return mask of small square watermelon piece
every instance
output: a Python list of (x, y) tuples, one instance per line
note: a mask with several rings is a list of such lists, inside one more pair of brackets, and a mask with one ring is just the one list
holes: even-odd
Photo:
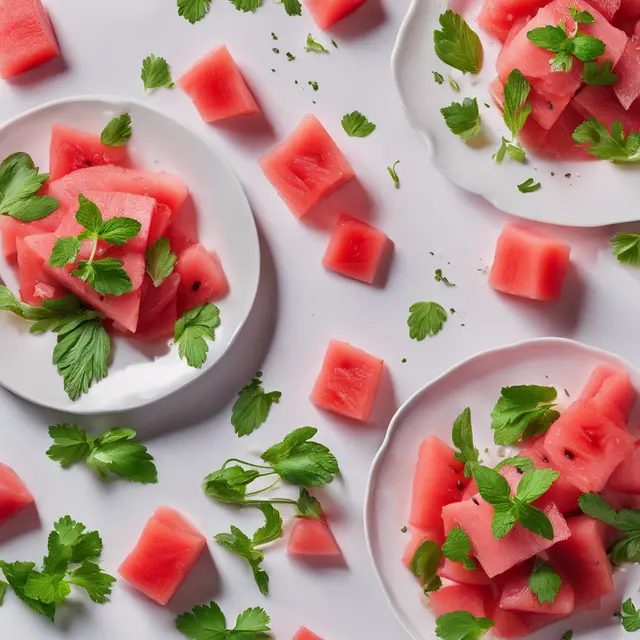
[(307, 115), (287, 140), (261, 159), (260, 164), (266, 176), (295, 215), (301, 218), (317, 203), (339, 187), (355, 177), (354, 171), (329, 134), (317, 118), (313, 115)]
[(488, 591), (480, 586), (472, 585), (452, 585), (443, 587), (429, 594), (429, 600), (437, 617), (456, 611), (465, 611), (476, 617), (485, 617), (485, 601)]
[(40, 0), (3, 0), (0, 4), (0, 77), (7, 78), (24, 72), (48, 61), (60, 54), (60, 50), (48, 15)]
[(136, 546), (119, 567), (118, 572), (128, 582), (139, 591), (159, 604), (166, 605), (185, 579), (206, 545), (206, 538), (177, 511), (169, 507), (160, 507), (148, 521)]
[(322, 638), (311, 631), (305, 627), (301, 627), (296, 633), (293, 638), (293, 640), (323, 640)]
[(560, 295), (569, 263), (571, 249), (567, 244), (537, 232), (532, 231), (515, 224), (508, 224), (504, 228), (499, 238), (489, 278), (489, 285), (496, 290), (509, 294), (530, 299), (544, 301), (557, 299)]
[(328, 524), (323, 520), (308, 518), (297, 518), (292, 528), (287, 548), (287, 554), (295, 556), (332, 557), (337, 558), (342, 557), (342, 553)]
[(34, 502), (34, 498), (24, 483), (18, 476), (14, 470), (6, 464), (0, 463), (0, 527), (6, 523), (29, 505)]
[(366, 0), (305, 0), (306, 5), (319, 28), (325, 30), (331, 27), (332, 25), (341, 20), (364, 4)]
[(332, 340), (329, 344), (321, 370), (311, 394), (311, 401), (322, 409), (361, 421), (366, 421), (370, 416), (385, 362), (345, 342)]
[(196, 62), (176, 83), (187, 93), (206, 122), (213, 122), (237, 116), (256, 114), (260, 110), (241, 72), (226, 46), (222, 46), (215, 49)]
[(387, 236), (381, 231), (364, 222), (346, 214), (341, 214), (334, 228), (332, 236), (322, 261), (325, 267), (340, 274), (369, 284), (374, 282), (384, 255), (385, 248), (389, 240)]

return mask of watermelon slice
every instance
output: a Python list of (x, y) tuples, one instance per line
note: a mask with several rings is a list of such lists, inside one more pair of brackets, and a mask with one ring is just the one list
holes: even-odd
[[(584, 145), (578, 145), (573, 139), (573, 134), (576, 128), (584, 122), (585, 118), (573, 108), (571, 103), (564, 110), (547, 135), (538, 151), (541, 156), (554, 159), (569, 160), (592, 161), (596, 158), (587, 151)], [(521, 134), (518, 138), (522, 139)], [(525, 130), (529, 124), (528, 121)]]
[(0, 77), (7, 78), (24, 72), (56, 57), (61, 53), (49, 17), (40, 0), (3, 0), (0, 4)]
[(193, 245), (199, 243), (198, 223), (195, 209), (188, 207), (184, 207), (179, 213), (172, 217), (164, 235), (168, 238), (170, 242), (171, 250), (179, 256), (188, 248)]
[(43, 228), (37, 221), (28, 223), (21, 222), (7, 215), (0, 215), (0, 229), (2, 236), (2, 247), (3, 257), (9, 261), (15, 260), (17, 255), (17, 240), (24, 238), (30, 235), (40, 234), (44, 232)]
[(553, 300), (559, 297), (569, 263), (571, 250), (568, 244), (515, 224), (507, 224), (499, 237), (495, 255), (489, 278), (489, 285), (496, 290), (513, 295), (541, 301)]
[(172, 217), (172, 212), (170, 208), (162, 204), (156, 203), (156, 207), (150, 224), (148, 243), (149, 246), (153, 245), (159, 238), (164, 236)]
[(52, 128), (50, 148), (50, 161), (49, 168), (50, 180), (56, 180), (76, 170), (92, 166), (111, 165), (126, 166), (128, 162), (128, 154), (126, 146), (114, 147), (107, 146), (101, 143), (100, 136), (70, 127), (64, 125), (54, 124)]
[(135, 588), (159, 604), (166, 606), (184, 580), (206, 545), (206, 538), (175, 510), (168, 507), (160, 507), (148, 521), (136, 546), (119, 567), (118, 573)]
[(410, 568), (411, 562), (416, 551), (421, 544), (427, 540), (431, 540), (435, 542), (440, 546), (444, 543), (444, 532), (440, 523), (438, 529), (430, 530), (429, 531), (416, 528), (413, 531), (410, 539), (407, 543), (403, 552), (402, 563), (408, 568)]
[(292, 640), (323, 640), (318, 636), (305, 627), (301, 627), (296, 633)]
[(544, 447), (552, 466), (562, 473), (566, 480), (584, 492), (598, 492), (603, 489), (614, 470), (632, 452), (634, 440), (631, 435), (614, 424), (595, 407), (592, 401), (578, 400), (571, 405), (550, 428), (545, 436)]
[(385, 362), (345, 342), (332, 340), (329, 344), (321, 370), (311, 394), (311, 401), (320, 408), (360, 421), (366, 421), (370, 416)]
[(629, 455), (616, 468), (608, 480), (606, 487), (606, 491), (613, 491), (628, 494), (640, 494), (640, 475), (638, 471), (640, 468), (640, 441), (637, 441)]
[(552, 615), (511, 611), (500, 608), (499, 603), (499, 598), (493, 594), (489, 594), (486, 599), (485, 604), (485, 609), (489, 618), (494, 621), (495, 625), (491, 630), (492, 635), (498, 638), (521, 638), (530, 634), (565, 617)]
[(286, 141), (277, 147), (269, 154), (261, 159), (260, 164), (266, 176), (293, 213), (301, 218), (316, 204), (334, 190), (355, 177), (355, 173), (327, 131), (314, 115), (307, 115)]
[(477, 617), (485, 617), (485, 600), (487, 592), (484, 588), (472, 585), (453, 585), (443, 587), (429, 594), (430, 601), (436, 617), (449, 613), (462, 610), (467, 612)]
[(323, 258), (322, 263), (325, 267), (342, 275), (367, 283), (373, 283), (379, 268), (389, 239), (384, 233), (362, 221), (342, 213), (334, 229), (330, 242)]
[(180, 276), (180, 280), (178, 292), (178, 306), (180, 314), (202, 304), (223, 298), (229, 293), (229, 285), (218, 256), (213, 252), (209, 252), (199, 243), (186, 249), (180, 256), (176, 264), (174, 272)]
[(622, 0), (590, 0), (590, 4), (596, 9), (610, 22), (614, 19), (622, 3)]
[(468, 479), (469, 483), (465, 489), (462, 495), (462, 500), (470, 499), (478, 493), (478, 487), (474, 478)]
[(287, 548), (287, 554), (295, 556), (303, 556), (342, 557), (342, 553), (327, 523), (323, 520), (319, 520), (311, 518), (297, 518), (292, 528)]
[(136, 339), (145, 342), (153, 342), (161, 340), (166, 340), (173, 337), (175, 332), (175, 325), (179, 317), (178, 313), (177, 298), (174, 297), (157, 315), (154, 319), (146, 322), (139, 321), (136, 332), (133, 336)]
[(44, 299), (54, 299), (63, 297), (68, 292), (58, 284), (53, 277), (45, 272), (43, 259), (28, 246), (24, 239), (18, 238), (17, 243), (17, 257), (19, 270), (20, 296), (22, 301), (33, 306), (41, 306)]
[(305, 0), (306, 5), (312, 16), (319, 28), (325, 30), (344, 18), (363, 5), (366, 0)]
[(34, 502), (34, 498), (24, 483), (18, 476), (12, 468), (5, 464), (0, 463), (0, 526), (6, 523), (29, 505)]
[(593, 372), (579, 398), (581, 400), (592, 400), (597, 409), (618, 426), (626, 429), (626, 424), (636, 399), (636, 395), (627, 372), (611, 365), (599, 365)]
[(445, 557), (442, 566), (438, 569), (437, 573), (441, 578), (445, 578), (457, 584), (472, 585), (490, 585), (491, 581), (481, 566), (476, 566), (476, 570), (468, 570), (463, 567), (462, 563), (453, 561)]
[(640, 37), (634, 35), (630, 37), (624, 52), (615, 68), (615, 72), (618, 76), (618, 79), (613, 86), (614, 91), (623, 108), (628, 110), (640, 95)]
[(625, 20), (636, 21), (640, 19), (640, 0), (621, 0), (621, 4), (616, 16), (616, 21)]
[(222, 46), (215, 49), (196, 62), (176, 83), (189, 95), (205, 122), (213, 122), (236, 116), (256, 114), (260, 110), (241, 72), (226, 46)]
[(78, 170), (58, 180), (50, 182), (48, 193), (70, 208), (77, 205), (78, 195), (92, 191), (121, 192), (148, 196), (155, 199), (159, 203), (168, 206), (175, 214), (180, 210), (188, 195), (188, 190), (184, 182), (176, 176), (168, 173), (160, 172), (149, 172), (113, 166), (97, 166)]
[(412, 526), (431, 531), (438, 532), (438, 537), (443, 537), (444, 532), (442, 526), (442, 510), (444, 506), (461, 500), (464, 491), (470, 480), (464, 476), (464, 464), (455, 459), (454, 451), (435, 435), (430, 435), (421, 443), (418, 454), (418, 459), (413, 481), (411, 508), (409, 522)]
[(613, 121), (620, 121), (625, 132), (640, 131), (640, 103), (634, 103), (625, 111), (611, 86), (603, 86), (585, 85), (576, 95), (572, 102), (575, 109), (585, 118), (594, 117), (610, 129)]
[(520, 2), (509, 0), (485, 0), (477, 20), (481, 28), (498, 39), (506, 45), (512, 40), (536, 11), (545, 4), (544, 0), (527, 0)]

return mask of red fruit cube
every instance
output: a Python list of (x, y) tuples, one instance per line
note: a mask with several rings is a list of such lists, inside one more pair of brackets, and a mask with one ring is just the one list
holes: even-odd
[(437, 573), (441, 578), (445, 578), (458, 584), (471, 585), (488, 585), (492, 582), (482, 567), (477, 564), (474, 570), (467, 569), (459, 562), (455, 562), (445, 557), (442, 566), (438, 569)]
[(580, 396), (579, 400), (592, 400), (597, 409), (619, 427), (626, 428), (626, 424), (636, 399), (636, 393), (631, 384), (629, 375), (625, 370), (617, 368), (611, 365), (599, 365), (592, 373)]
[(321, 370), (311, 394), (311, 401), (321, 408), (360, 421), (366, 421), (370, 416), (385, 362), (347, 343), (333, 340), (329, 344)]
[(30, 248), (22, 238), (17, 238), (17, 256), (19, 272), (20, 292), (20, 297), (23, 302), (33, 306), (41, 306), (44, 299), (61, 298), (67, 293), (65, 289), (57, 284), (56, 280), (45, 271), (43, 258)]
[(308, 556), (341, 557), (342, 553), (327, 523), (323, 520), (319, 520), (311, 518), (297, 518), (292, 529), (287, 547), (287, 554), (297, 556)]
[(436, 616), (436, 617), (456, 611), (465, 611), (477, 617), (485, 617), (485, 599), (487, 596), (487, 590), (481, 587), (473, 585), (454, 585), (441, 588), (429, 594), (430, 601)]
[(34, 502), (34, 498), (24, 483), (18, 476), (12, 468), (7, 465), (0, 463), (0, 527), (15, 516), (29, 505)]
[(196, 62), (176, 83), (187, 93), (206, 122), (213, 122), (236, 116), (256, 114), (260, 110), (239, 69), (225, 45), (215, 49)]
[(305, 0), (306, 5), (319, 28), (326, 30), (335, 23), (341, 20), (361, 6), (367, 0)]
[(16, 259), (17, 251), (17, 240), (22, 239), (30, 235), (42, 234), (45, 231), (38, 221), (27, 223), (19, 221), (7, 215), (0, 215), (0, 230), (2, 234), (2, 247), (3, 257), (8, 261)]
[(513, 295), (536, 300), (553, 300), (559, 297), (569, 263), (571, 248), (565, 243), (514, 224), (507, 224), (499, 237), (495, 255), (489, 278), (489, 285), (496, 290)]
[(305, 627), (301, 627), (296, 633), (292, 640), (323, 640), (315, 634)]
[(614, 121), (619, 120), (622, 124), (624, 131), (628, 132), (640, 130), (640, 103), (635, 102), (625, 111), (611, 86), (605, 86), (585, 85), (576, 95), (571, 103), (578, 112), (586, 119), (593, 117), (602, 122), (609, 130)]
[(640, 441), (637, 441), (632, 451), (614, 471), (610, 477), (606, 486), (606, 491), (611, 491), (620, 492), (626, 494), (640, 494), (640, 475), (637, 470), (640, 469)]

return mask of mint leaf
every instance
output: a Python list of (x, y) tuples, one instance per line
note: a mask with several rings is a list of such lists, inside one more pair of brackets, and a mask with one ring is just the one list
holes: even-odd
[(83, 195), (79, 193), (78, 198), (78, 208), (75, 217), (77, 222), (87, 230), (91, 234), (99, 234), (103, 221), (102, 215), (97, 205), (92, 201), (88, 199)]
[(575, 7), (569, 7), (568, 9), (570, 14), (574, 21), (578, 24), (595, 24), (595, 19), (591, 13), (585, 10), (579, 10), (576, 5)]
[(466, 140), (480, 135), (482, 131), (482, 125), (478, 107), (477, 98), (464, 98), (462, 104), (455, 102), (448, 106), (441, 109), (442, 114), (449, 129), (463, 140)]
[(573, 55), (583, 62), (587, 62), (603, 55), (605, 51), (605, 46), (604, 42), (592, 36), (579, 33), (573, 38), (573, 44), (572, 51)]
[(494, 467), (494, 470), (497, 471), (505, 466), (511, 466), (515, 467), (518, 471), (522, 473), (525, 471), (530, 470), (535, 468), (535, 464), (531, 458), (524, 456), (513, 456), (515, 457), (510, 457), (503, 460)]
[(114, 147), (123, 146), (132, 137), (131, 118), (129, 114), (125, 113), (115, 117), (106, 125), (101, 134), (101, 141), (103, 145)]
[(177, 262), (177, 257), (175, 253), (171, 252), (169, 239), (165, 237), (161, 237), (153, 243), (153, 245), (146, 250), (146, 272), (152, 280), (155, 287), (159, 287), (164, 281), (173, 271)]
[(410, 338), (418, 341), (422, 341), (428, 336), (434, 336), (441, 331), (448, 317), (446, 312), (440, 304), (432, 301), (423, 301), (412, 304), (409, 310), (410, 314), (407, 322), (409, 329)]
[(531, 590), (537, 597), (539, 603), (542, 604), (548, 603), (553, 604), (560, 590), (562, 584), (562, 580), (549, 563), (541, 561), (537, 558), (533, 570), (529, 580), (529, 586)]
[(196, 368), (202, 368), (206, 360), (209, 349), (207, 341), (215, 341), (215, 330), (220, 324), (220, 313), (217, 305), (206, 303), (185, 312), (176, 322), (174, 334), (174, 342), (178, 345), (180, 357), (185, 360), (189, 366)]
[(514, 139), (523, 128), (531, 112), (532, 107), (527, 101), (531, 88), (531, 84), (518, 69), (511, 71), (504, 86), (503, 118)]
[[(142, 67), (141, 78), (143, 82), (145, 91), (161, 88), (172, 88), (175, 86), (172, 79), (169, 65), (165, 58), (159, 57), (152, 53), (143, 60)], [(208, 9), (211, 0), (179, 0), (179, 15), (183, 15), (192, 23), (202, 18)], [(204, 8), (206, 5), (206, 9), (200, 18), (192, 21), (191, 17), (197, 15), (196, 12), (186, 13), (195, 8)]]
[(437, 55), (443, 62), (463, 72), (478, 73), (481, 69), (483, 58), (483, 51), (482, 44), (478, 36), (461, 16), (448, 9), (439, 18), (440, 30), (434, 30), (434, 48)]
[(476, 617), (466, 611), (455, 611), (439, 616), (436, 620), (436, 637), (445, 640), (477, 640), (485, 635), (495, 624), (492, 620), (484, 617)]
[(535, 501), (548, 491), (554, 482), (560, 477), (560, 473), (548, 468), (541, 469), (533, 469), (524, 473), (520, 481), (517, 489), (516, 496), (522, 502), (530, 503)]
[(414, 576), (418, 579), (421, 586), (428, 588), (431, 583), (439, 577), (436, 574), (438, 568), (442, 557), (442, 553), (437, 543), (431, 540), (424, 540), (418, 547), (414, 553), (410, 565), (410, 569)]
[(586, 84), (598, 86), (606, 86), (614, 84), (618, 79), (617, 74), (613, 73), (611, 60), (606, 59), (600, 68), (598, 62), (594, 61), (585, 62), (583, 69), (583, 80)]
[(474, 476), (481, 496), (485, 501), (494, 506), (503, 504), (507, 504), (511, 505), (511, 491), (507, 480), (497, 472), (487, 467), (479, 466), (474, 471)]
[(569, 35), (566, 31), (563, 24), (561, 23), (557, 26), (550, 25), (533, 29), (527, 32), (527, 38), (535, 45), (551, 52), (558, 53), (562, 51), (566, 41), (569, 39)]
[(140, 222), (134, 219), (125, 217), (116, 217), (102, 223), (98, 232), (99, 238), (113, 245), (122, 246), (130, 239), (134, 238), (141, 230), (142, 226)]
[(518, 504), (518, 521), (522, 526), (545, 539), (550, 540), (554, 540), (554, 533), (553, 526), (544, 512), (528, 504)]
[(458, 524), (448, 533), (445, 541), (442, 547), (442, 554), (451, 561), (462, 563), (463, 567), (468, 570), (476, 570), (476, 564), (471, 555), (472, 547), (469, 537), (463, 529)]
[(54, 267), (61, 268), (76, 261), (79, 252), (81, 247), (81, 242), (79, 238), (75, 237), (61, 237), (56, 240), (49, 260), (49, 264)]
[(640, 266), (640, 234), (628, 233), (619, 233), (610, 240), (613, 247), (613, 255), (622, 263), (634, 266)]
[(479, 457), (479, 452), (474, 443), (471, 419), (471, 412), (468, 406), (455, 420), (452, 431), (452, 439), (454, 446), (459, 450), (455, 452), (455, 459), (464, 463), (464, 473), (465, 477), (472, 477), (474, 471), (480, 462)]
[(284, 0), (283, 4), (286, 12), (290, 16), (298, 16), (302, 14), (302, 8), (301, 4), (299, 0)]
[(376, 129), (376, 125), (371, 122), (361, 113), (357, 111), (354, 111), (343, 116), (341, 123), (344, 130), (350, 137), (367, 137)]
[(275, 403), (279, 403), (282, 393), (277, 391), (266, 393), (262, 387), (261, 372), (258, 372), (255, 378), (238, 393), (238, 397), (233, 406), (231, 419), (231, 423), (234, 427), (236, 434), (240, 437), (249, 435), (267, 420), (271, 407)]

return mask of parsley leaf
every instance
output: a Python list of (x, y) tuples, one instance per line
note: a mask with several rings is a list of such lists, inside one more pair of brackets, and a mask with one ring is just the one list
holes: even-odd
[(297, 505), (297, 511), (298, 509), (297, 517), (310, 518), (310, 519), (321, 520), (323, 519), (323, 513), (321, 504), (315, 497), (311, 496), (307, 489), (301, 487), (300, 496)]
[(47, 450), (46, 454), (52, 460), (60, 463), (63, 468), (68, 467), (79, 461), (87, 455), (90, 450), (89, 441), (85, 430), (81, 429), (74, 425), (62, 424), (49, 427), (49, 436), (54, 440), (54, 444)]
[(261, 372), (258, 372), (255, 378), (238, 393), (238, 397), (232, 409), (231, 423), (234, 427), (236, 434), (241, 437), (250, 434), (267, 420), (272, 404), (278, 403), (281, 397), (282, 393), (277, 390), (266, 394), (262, 386)]
[(610, 240), (613, 247), (613, 255), (622, 263), (634, 266), (640, 266), (640, 234), (628, 233), (619, 233)]
[(178, 11), (178, 15), (183, 17), (193, 24), (204, 18), (209, 11), (212, 0), (177, 0)]
[(504, 86), (504, 96), (503, 115), (504, 121), (512, 135), (514, 139), (524, 126), (531, 112), (532, 107), (527, 101), (531, 88), (531, 84), (518, 69), (511, 71)]
[(448, 317), (446, 312), (442, 306), (437, 303), (430, 301), (423, 301), (412, 304), (409, 310), (410, 314), (407, 322), (409, 329), (410, 338), (418, 341), (422, 341), (428, 336), (434, 336), (441, 331)]
[(537, 559), (534, 566), (532, 573), (529, 579), (529, 586), (531, 590), (537, 597), (538, 602), (541, 604), (554, 602), (560, 590), (562, 584), (562, 580), (549, 563), (541, 561)]
[(195, 368), (201, 369), (206, 360), (209, 349), (207, 340), (215, 341), (215, 330), (220, 324), (220, 313), (218, 307), (210, 302), (185, 312), (176, 322), (174, 334), (174, 342), (178, 345), (180, 357), (186, 360), (188, 365)]
[(172, 273), (177, 262), (177, 257), (175, 253), (171, 252), (169, 239), (165, 237), (161, 237), (156, 240), (151, 247), (147, 248), (146, 255), (146, 272), (152, 280), (155, 287), (159, 287), (166, 278)]
[(30, 577), (37, 573), (35, 570), (35, 563), (31, 562), (20, 562), (8, 563), (0, 560), (0, 567), (7, 582), (19, 599), (29, 606), (33, 610), (37, 613), (46, 617), (53, 621), (55, 614), (55, 604), (49, 603), (43, 603), (37, 600), (32, 599), (25, 594), (25, 586)]
[(635, 606), (631, 598), (624, 601), (621, 612), (614, 615), (620, 618), (623, 628), (628, 632), (635, 632), (640, 630), (640, 611)]
[(410, 569), (414, 576), (418, 578), (420, 585), (428, 589), (432, 583), (438, 581), (438, 577), (436, 573), (442, 557), (442, 553), (437, 543), (431, 540), (424, 540), (418, 547), (414, 553), (410, 563)]
[(465, 531), (457, 524), (447, 535), (446, 539), (442, 547), (442, 554), (451, 561), (462, 563), (464, 569), (472, 571), (476, 569), (476, 564), (474, 560), (471, 556), (472, 546), (469, 538)]
[(594, 118), (591, 118), (576, 128), (572, 136), (575, 142), (588, 145), (587, 151), (600, 159), (610, 160), (615, 163), (637, 162), (640, 158), (640, 132), (631, 132), (626, 138), (620, 121), (614, 121), (609, 132), (604, 124)]
[(132, 282), (128, 274), (125, 269), (121, 260), (114, 258), (105, 258), (97, 261), (85, 260), (79, 261), (77, 268), (71, 271), (71, 274), (87, 282), (98, 293), (102, 295), (109, 295), (120, 296), (133, 290)]
[(252, 12), (259, 8), (263, 5), (263, 0), (229, 0), (238, 10), (245, 12)]
[(492, 422), (491, 427), (494, 431), (494, 443), (501, 445), (512, 445), (520, 440), (544, 434), (560, 415), (554, 408), (552, 401), (556, 399), (557, 393), (553, 387), (546, 387), (534, 385), (522, 385), (502, 388), (500, 397), (491, 414)]
[(212, 601), (208, 606), (197, 606), (191, 611), (178, 616), (175, 622), (176, 628), (184, 635), (193, 640), (267, 640), (269, 630), (270, 618), (262, 608), (248, 608), (238, 616), (234, 629), (227, 629), (225, 616), (216, 602)]
[(541, 184), (538, 182), (536, 183), (533, 178), (529, 178), (522, 183), (517, 185), (519, 191), (524, 194), (529, 193), (533, 193), (541, 188)]
[(439, 616), (436, 620), (436, 637), (445, 640), (477, 640), (486, 634), (495, 624), (492, 620), (484, 617), (476, 617), (466, 611), (455, 611)]
[(329, 53), (328, 49), (325, 48), (321, 43), (317, 41), (313, 38), (312, 34), (309, 33), (306, 41), (305, 50), (309, 52), (322, 53)]
[(474, 443), (471, 419), (471, 412), (468, 406), (455, 420), (452, 431), (452, 439), (454, 446), (459, 450), (454, 453), (456, 460), (464, 463), (464, 473), (465, 477), (472, 477), (474, 470), (481, 461), (479, 459), (479, 452)]
[(396, 189), (400, 188), (400, 180), (396, 170), (396, 166), (401, 162), (399, 160), (395, 162), (391, 166), (387, 166), (387, 171), (391, 177), (394, 183)]
[(432, 73), (434, 77), (434, 81), (438, 84), (440, 84), (440, 85), (444, 83), (444, 77), (440, 73), (433, 71), (432, 72)]
[(284, 0), (283, 3), (286, 13), (291, 16), (298, 16), (302, 14), (302, 8), (300, 0)]
[(206, 477), (203, 484), (203, 488), (206, 494), (215, 499), (221, 502), (229, 504), (241, 504), (246, 502), (247, 486), (259, 477), (260, 473), (255, 469), (244, 470), (240, 465), (233, 465), (235, 466), (225, 467), (210, 474)]
[(376, 129), (376, 125), (368, 120), (363, 114), (357, 111), (353, 111), (342, 118), (341, 124), (346, 133), (351, 137), (366, 137), (372, 133)]
[(618, 79), (617, 74), (613, 73), (611, 60), (606, 59), (600, 68), (597, 61), (589, 61), (584, 63), (583, 72), (583, 80), (586, 84), (600, 86), (606, 86), (614, 84)]
[(4, 582), (5, 581), (0, 580), (0, 607), (3, 604), (6, 593), (9, 586), (8, 583)]
[(482, 124), (477, 102), (477, 98), (464, 98), (462, 104), (455, 102), (448, 106), (441, 109), (442, 114), (449, 129), (463, 140), (466, 140), (480, 135), (482, 131)]
[(114, 147), (123, 146), (132, 137), (131, 118), (129, 114), (123, 113), (110, 121), (103, 130), (101, 134), (101, 141), (103, 145)]
[[(166, 59), (162, 57), (158, 57), (152, 53), (143, 60), (142, 67), (141, 78), (143, 82), (145, 91), (151, 90), (163, 87), (171, 89), (175, 86), (172, 79), (169, 65)], [(209, 0), (197, 0), (195, 2), (203, 6), (211, 1)], [(195, 4), (186, 0), (182, 5)], [(196, 22), (188, 18), (192, 22)], [(185, 15), (181, 12), (180, 15)]]
[(434, 30), (434, 46), (437, 56), (445, 63), (463, 72), (478, 73), (482, 65), (483, 55), (483, 48), (479, 37), (459, 14), (447, 9), (439, 18), (441, 30)]

